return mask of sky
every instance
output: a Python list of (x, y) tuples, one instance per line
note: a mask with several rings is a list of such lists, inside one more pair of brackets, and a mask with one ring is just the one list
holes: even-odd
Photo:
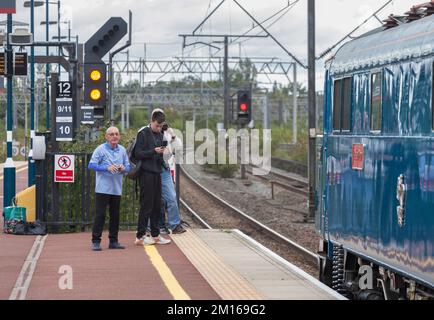
[[(61, 0), (61, 21), (71, 21), (71, 35), (78, 35), (80, 42), (84, 42), (112, 16), (121, 16), (128, 22), (128, 11), (132, 10), (133, 18), (132, 46), (128, 49), (130, 58), (142, 58), (146, 55), (147, 59), (168, 59), (181, 56), (208, 57), (210, 53), (222, 57), (223, 51), (217, 52), (205, 46), (188, 47), (183, 52), (181, 34), (190, 34), (222, 0)], [(307, 60), (307, 0), (236, 0), (258, 21), (264, 21), (291, 3), (291, 7), (264, 24), (272, 35), (290, 52), (305, 64)], [(334, 44), (387, 2), (386, 0), (367, 0), (363, 1), (345, 0), (317, 0), (316, 5), (316, 47), (317, 55)], [(226, 0), (197, 33), (208, 34), (242, 34), (253, 27), (253, 22), (233, 0)], [(230, 45), (229, 56), (276, 58), (289, 62), (293, 60), (270, 38), (258, 38)], [(377, 15), (382, 21), (390, 14), (403, 14), (412, 6), (424, 1), (394, 0)], [(40, 22), (45, 20), (45, 6), (35, 8), (35, 22), (36, 40), (45, 41), (45, 26), (41, 26)], [(30, 10), (23, 7), (23, 0), (17, 0), (17, 12), (13, 20), (29, 22)], [(355, 35), (362, 33), (381, 25), (374, 17), (361, 29)], [(317, 63), (317, 88), (322, 85), (324, 60)], [(50, 20), (57, 20), (57, 6), (53, 3), (50, 7)], [(306, 85), (307, 73), (300, 69), (299, 80)], [(68, 23), (61, 23), (62, 35), (68, 35)], [(277, 76), (271, 79), (284, 84), (288, 80)], [(50, 35), (57, 35), (57, 26), (51, 26)], [(248, 34), (257, 34), (261, 31), (258, 26)], [(211, 40), (190, 38), (190, 42)], [(126, 36), (118, 45), (124, 44), (128, 38)], [(266, 87), (268, 79), (260, 79)], [(124, 60), (126, 56), (121, 54), (118, 58)], [(161, 80), (170, 80), (171, 75)]]

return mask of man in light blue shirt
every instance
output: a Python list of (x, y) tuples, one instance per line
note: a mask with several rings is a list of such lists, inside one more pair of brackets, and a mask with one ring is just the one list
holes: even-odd
[(118, 242), (119, 220), (119, 211), (122, 192), (122, 188), (123, 176), (130, 171), (130, 166), (126, 150), (123, 146), (119, 145), (120, 137), (119, 130), (115, 127), (110, 127), (105, 134), (106, 142), (95, 149), (88, 167), (91, 170), (96, 171), (96, 185), (95, 190), (96, 210), (93, 227), (92, 236), (92, 251), (101, 251), (101, 238), (105, 221), (106, 208), (109, 206), (110, 221), (109, 224), (109, 241), (110, 239), (109, 249), (126, 249)]

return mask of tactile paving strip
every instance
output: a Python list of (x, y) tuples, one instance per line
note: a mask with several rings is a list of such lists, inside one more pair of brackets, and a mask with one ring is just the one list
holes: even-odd
[(259, 293), (237, 272), (229, 266), (209, 247), (192, 231), (188, 230), (186, 233), (179, 235), (172, 235), (172, 238), (180, 249), (208, 282), (211, 286), (223, 300), (262, 300), (265, 298)]

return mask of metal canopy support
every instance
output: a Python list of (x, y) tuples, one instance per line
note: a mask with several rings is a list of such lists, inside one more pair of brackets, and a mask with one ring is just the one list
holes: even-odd
[(35, 56), (35, 63), (40, 64), (60, 64), (63, 68), (65, 71), (70, 72), (71, 66), (68, 60), (63, 57), (55, 56)]

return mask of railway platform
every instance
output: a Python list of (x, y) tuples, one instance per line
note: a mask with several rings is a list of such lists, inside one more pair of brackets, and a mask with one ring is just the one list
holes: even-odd
[[(126, 246), (126, 250), (108, 250), (108, 239), (102, 239), (103, 252), (91, 252), (91, 233), (50, 234), (46, 236), (17, 236), (4, 234), (2, 217), (0, 217), (0, 300), (164, 300), (168, 301), (189, 300), (333, 300), (344, 299), (332, 290), (238, 230), (212, 230), (190, 229), (186, 233), (179, 235), (171, 235), (173, 242), (166, 246), (137, 246), (133, 244), (135, 237), (135, 232), (120, 232), (119, 241)], [(21, 167), (17, 172), (17, 191), (23, 190), (26, 186), (27, 170)]]
[(166, 246), (134, 246), (133, 241), (135, 236), (133, 232), (121, 232), (119, 241), (126, 245), (126, 250), (107, 250), (108, 244), (103, 242), (103, 252), (94, 252), (90, 250), (90, 233), (81, 233), (32, 237), (24, 237), (0, 234), (0, 299), (23, 300), (203, 300), (334, 300), (342, 298), (333, 291), (237, 230), (226, 231), (206, 230), (189, 230), (186, 234), (172, 236), (173, 243)]

